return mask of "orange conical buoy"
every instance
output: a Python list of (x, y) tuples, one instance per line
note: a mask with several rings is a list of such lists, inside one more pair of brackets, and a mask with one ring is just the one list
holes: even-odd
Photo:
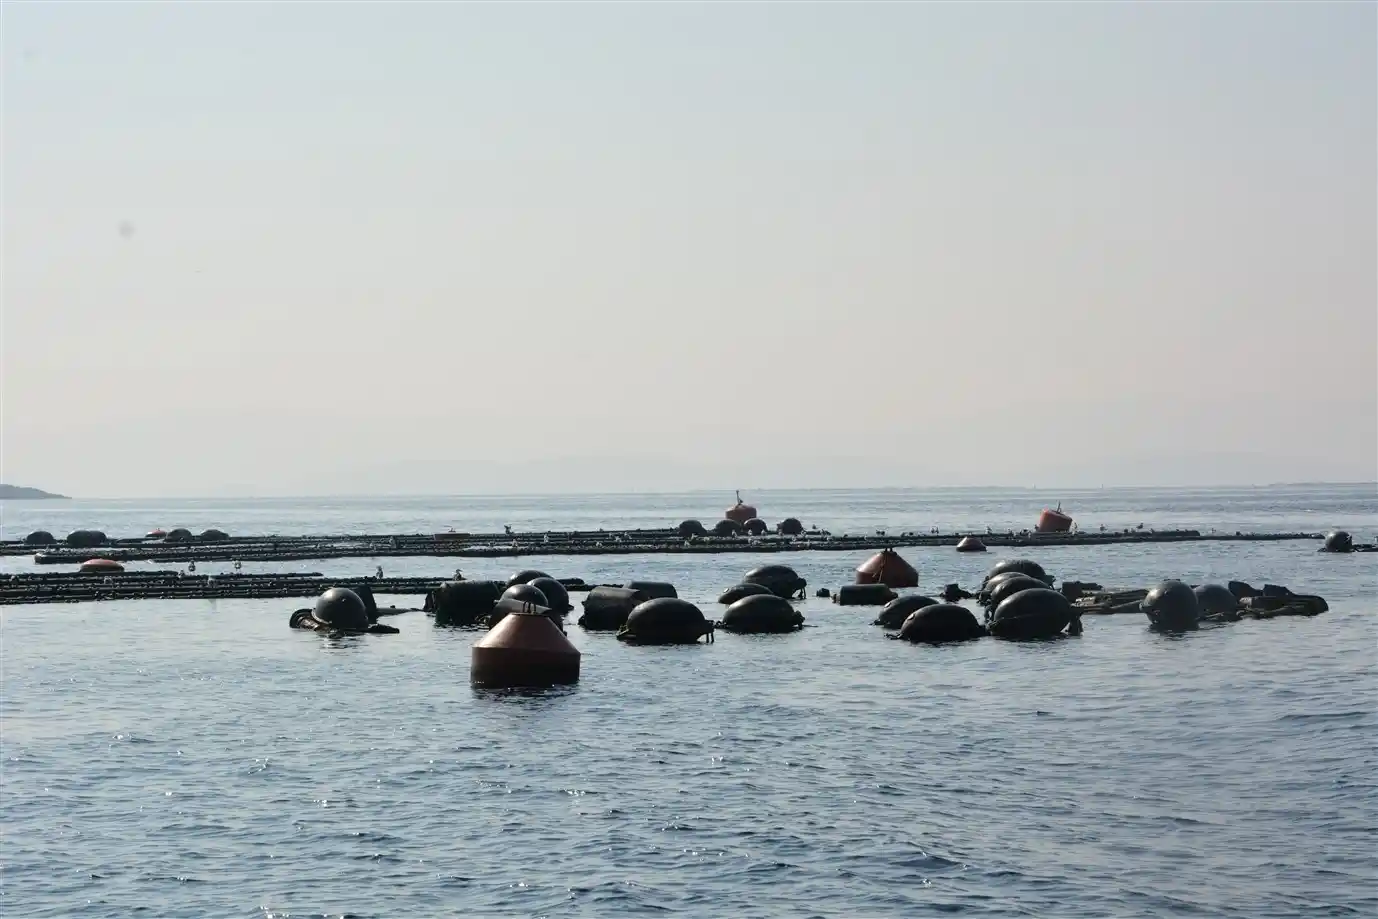
[(547, 615), (548, 609), (504, 599), (495, 607), (508, 613), (473, 646), (471, 654), (471, 683), (491, 687), (538, 687), (576, 683), (579, 677), (580, 653)]
[(725, 512), (725, 518), (744, 525), (747, 521), (758, 517), (757, 510), (754, 506), (743, 503), (740, 495), (740, 491), (736, 493), (737, 499), (737, 503)]
[(884, 549), (869, 559), (856, 569), (856, 580), (858, 584), (883, 584), (891, 588), (918, 587), (918, 571), (892, 549)]
[(1073, 521), (1070, 516), (1062, 512), (1060, 502), (1056, 510), (1044, 509), (1041, 514), (1035, 528), (1036, 532), (1045, 533), (1064, 533), (1070, 531)]

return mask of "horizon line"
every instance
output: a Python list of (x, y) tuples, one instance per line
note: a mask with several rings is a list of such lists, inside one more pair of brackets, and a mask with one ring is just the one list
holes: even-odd
[[(55, 501), (134, 501), (179, 500), (190, 501), (223, 500), (245, 501), (266, 500), (397, 499), (535, 498), (589, 496), (659, 496), (735, 493), (737, 489), (693, 488), (689, 489), (620, 491), (584, 490), (518, 492), (348, 492), (321, 494), (256, 494), (140, 495), (117, 497), (59, 495), (54, 497), (0, 499), (0, 503), (45, 503)], [(1258, 483), (1223, 483), (1192, 485), (1155, 485), (1151, 484), (1082, 486), (975, 485), (913, 486), (828, 486), (793, 488), (764, 487), (740, 490), (761, 494), (789, 492), (940, 492), (1013, 491), (1039, 493), (1079, 493), (1103, 491), (1121, 491), (1174, 490), (1183, 492), (1228, 489), (1261, 489), (1295, 487), (1337, 487), (1378, 486), (1378, 480), (1354, 480), (1350, 481), (1301, 481)]]

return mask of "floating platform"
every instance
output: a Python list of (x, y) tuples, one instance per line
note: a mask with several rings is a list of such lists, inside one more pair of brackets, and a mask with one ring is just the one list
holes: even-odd
[(365, 585), (376, 595), (424, 595), (445, 579), (440, 577), (398, 578), (356, 577), (326, 577), (318, 573), (189, 575), (174, 571), (148, 571), (105, 575), (85, 573), (53, 573), (0, 576), (0, 605), (88, 602), (133, 599), (233, 599), (315, 597), (332, 587), (358, 588)]
[(97, 547), (81, 548), (58, 545), (37, 548), (22, 541), (0, 541), (0, 556), (33, 555), (36, 563), (76, 565), (97, 557), (114, 561), (195, 562), (230, 561), (281, 561), (342, 558), (421, 557), (474, 558), (592, 555), (754, 553), (812, 551), (872, 551), (910, 547), (952, 547), (964, 536), (975, 535), (988, 547), (1067, 546), (1208, 541), (1322, 541), (1324, 534), (1295, 532), (1269, 533), (1205, 533), (1195, 530), (1129, 530), (1114, 532), (1042, 533), (1033, 532), (870, 535), (838, 535), (817, 531), (795, 536), (767, 535), (684, 538), (673, 528), (632, 530), (475, 534), (463, 533), (312, 536), (244, 536), (212, 542), (166, 543), (135, 539), (115, 539)]

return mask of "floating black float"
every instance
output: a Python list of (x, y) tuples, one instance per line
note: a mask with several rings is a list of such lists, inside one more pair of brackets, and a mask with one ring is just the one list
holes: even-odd
[(226, 532), (213, 528), (203, 530), (199, 537), (199, 541), (204, 542), (222, 542), (228, 540), (229, 536)]
[(759, 536), (764, 535), (768, 532), (769, 528), (768, 524), (763, 520), (759, 518), (753, 517), (743, 524), (745, 530), (748, 535)]
[(804, 527), (801, 521), (796, 518), (790, 517), (780, 522), (777, 527), (777, 531), (780, 535), (791, 536), (796, 536), (804, 534)]
[(649, 599), (668, 598), (678, 598), (677, 591), (673, 584), (667, 582), (632, 580), (626, 585), (628, 589), (638, 591), (643, 594)]
[(179, 527), (167, 532), (163, 539), (164, 543), (182, 543), (192, 541), (193, 536), (189, 529)]
[(897, 598), (896, 592), (888, 586), (883, 584), (852, 584), (839, 587), (833, 598), (836, 603), (845, 606), (861, 605), (866, 606), (881, 606)]
[(1204, 584), (1193, 588), (1197, 601), (1200, 614), (1204, 616), (1230, 619), (1238, 617), (1239, 601), (1227, 587), (1219, 584)]
[(956, 550), (963, 553), (974, 552), (984, 552), (988, 550), (983, 542), (977, 537), (968, 535), (961, 538), (956, 545)]
[(28, 534), (25, 538), (25, 544), (31, 546), (43, 546), (54, 545), (57, 541), (51, 532), (43, 530), (38, 530)]
[(371, 622), (364, 600), (353, 590), (335, 586), (327, 590), (317, 599), (313, 609), (295, 611), (289, 619), (289, 627), (338, 634), (396, 634), (399, 630), (393, 627)]
[(776, 595), (788, 599), (798, 595), (802, 595), (806, 587), (806, 581), (790, 566), (773, 564), (758, 567), (749, 571), (743, 579), (743, 583), (759, 584), (766, 587)]
[(568, 591), (563, 583), (553, 578), (547, 577), (539, 577), (527, 582), (527, 586), (535, 588), (545, 596), (547, 607), (563, 616), (571, 610)]
[(712, 636), (713, 624), (707, 620), (696, 605), (676, 597), (658, 597), (638, 604), (629, 614), (625, 624), (616, 636), (621, 641), (643, 644), (685, 644), (696, 643), (702, 636)]
[(500, 621), (475, 644), (471, 652), (471, 683), (485, 687), (541, 687), (576, 683), (579, 677), (580, 655), (551, 618), (553, 611), (505, 599), (498, 604), (502, 614)]
[(542, 571), (531, 569), (527, 569), (518, 572), (512, 575), (506, 583), (509, 587), (527, 583), (538, 578), (548, 578), (551, 576)]
[(720, 595), (717, 602), (721, 604), (729, 605), (749, 596), (762, 595), (774, 595), (770, 589), (764, 585), (752, 583), (742, 583), (729, 588)]
[(701, 521), (695, 519), (683, 520), (677, 528), (678, 535), (686, 539), (692, 537), (707, 537), (710, 533)]
[(785, 599), (769, 593), (744, 597), (728, 607), (720, 623), (720, 627), (728, 631), (744, 634), (763, 633), (782, 633), (796, 630), (803, 627), (804, 617)]
[(66, 536), (65, 543), (69, 546), (76, 548), (90, 548), (105, 545), (108, 541), (105, 533), (97, 530), (82, 530), (74, 530)]
[(983, 637), (987, 633), (970, 610), (957, 604), (931, 604), (911, 613), (901, 625), (898, 638), (912, 642), (935, 643), (962, 641)]
[(582, 603), (583, 612), (577, 623), (585, 629), (599, 631), (614, 631), (620, 629), (626, 622), (633, 608), (651, 599), (639, 591), (626, 588), (599, 586), (590, 591)]
[(1026, 574), (1048, 585), (1052, 585), (1053, 581), (1040, 564), (1032, 560), (1016, 558), (1002, 560), (990, 569), (986, 577), (987, 583), (996, 576), (1008, 572), (1014, 572)]
[(1015, 572), (1011, 572), (1007, 577), (1002, 577), (986, 590), (986, 605), (990, 608), (995, 608), (1005, 599), (1020, 591), (1033, 588), (1048, 587), (1046, 583), (1029, 575)]
[(489, 580), (481, 581), (467, 581), (461, 580), (442, 583), (428, 594), (428, 605), (435, 615), (436, 624), (444, 626), (470, 626), (487, 619), (505, 588), (503, 582)]
[(1016, 639), (1036, 639), (1053, 637), (1067, 629), (1070, 634), (1081, 634), (1079, 614), (1062, 594), (1047, 587), (1037, 587), (1019, 591), (1005, 598), (996, 608), (989, 625), (990, 634), (1003, 638)]
[(1186, 584), (1177, 580), (1169, 580), (1160, 583), (1149, 591), (1140, 604), (1152, 627), (1164, 631), (1186, 631), (1198, 628), (1200, 610), (1196, 593)]
[(505, 590), (489, 615), (488, 622), (490, 628), (496, 626), (512, 610), (521, 606), (541, 609), (542, 614), (549, 615), (559, 628), (563, 631), (563, 613), (551, 607), (549, 600), (545, 594), (531, 583), (523, 583), (510, 586)]
[(930, 597), (916, 594), (911, 594), (898, 597), (888, 602), (881, 610), (873, 624), (889, 629), (899, 629), (911, 614), (925, 607), (937, 604), (941, 602)]
[(724, 519), (716, 522), (713, 528), (712, 535), (719, 537), (731, 537), (743, 535), (745, 531), (743, 523), (728, 519)]
[(1349, 553), (1354, 551), (1352, 536), (1347, 531), (1337, 530), (1326, 534), (1321, 551), (1336, 553)]

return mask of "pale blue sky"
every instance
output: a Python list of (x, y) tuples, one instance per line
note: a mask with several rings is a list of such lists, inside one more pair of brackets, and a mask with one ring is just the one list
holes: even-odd
[(939, 484), (1094, 485), (1373, 479), (1378, 472), (1378, 9), (1374, 4), (216, 4), (20, 3), (3, 4), (4, 203), (3, 480), (90, 496)]

